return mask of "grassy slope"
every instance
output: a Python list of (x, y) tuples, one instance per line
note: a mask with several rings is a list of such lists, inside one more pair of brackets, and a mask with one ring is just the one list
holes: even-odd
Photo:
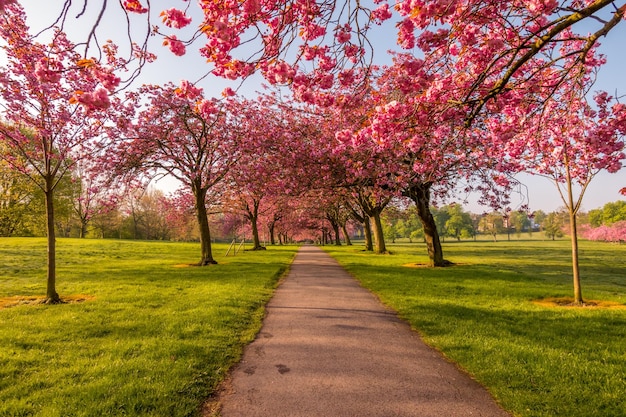
[[(58, 244), (58, 290), (61, 295), (86, 294), (96, 297), (90, 302), (52, 306), (19, 306), (0, 310), (0, 416), (118, 416), (196, 416), (200, 404), (223, 377), (228, 367), (238, 359), (243, 345), (251, 340), (260, 326), (264, 304), (270, 296), (279, 278), (293, 258), (296, 247), (283, 247), (225, 258), (226, 246), (216, 245), (215, 250), (220, 265), (202, 268), (180, 266), (198, 261), (199, 244), (176, 243), (59, 239)], [(0, 242), (0, 296), (45, 294), (45, 242), (41, 239), (4, 238)]]
[[(393, 307), (421, 333), (424, 339), (473, 375), (488, 388), (505, 408), (520, 416), (626, 416), (626, 310), (549, 308), (533, 304), (531, 300), (544, 297), (572, 296), (569, 242), (518, 241), (514, 242), (465, 242), (444, 244), (445, 257), (457, 263), (455, 267), (436, 269), (407, 267), (403, 264), (426, 262), (424, 246), (417, 244), (391, 245), (392, 256), (366, 254), (357, 248), (325, 248), (368, 288), (378, 294), (385, 303)], [(610, 300), (626, 304), (626, 246), (587, 242), (581, 242), (581, 268), (584, 296), (588, 299)]]

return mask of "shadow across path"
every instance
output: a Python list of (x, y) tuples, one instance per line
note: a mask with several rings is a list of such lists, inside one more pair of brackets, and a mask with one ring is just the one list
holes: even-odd
[(495, 402), (485, 389), (431, 348), (425, 345), (417, 334), (366, 290), (329, 256), (317, 247), (303, 246), (297, 255), (289, 273), (268, 305), (263, 327), (256, 340), (247, 347), (241, 362), (233, 370), (228, 386), (220, 396), (222, 417), (267, 417), (350, 416), (367, 417), (414, 416), (427, 417), (509, 416)]

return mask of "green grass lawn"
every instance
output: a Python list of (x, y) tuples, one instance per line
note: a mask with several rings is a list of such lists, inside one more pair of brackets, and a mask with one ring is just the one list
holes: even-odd
[[(383, 302), (397, 310), (423, 337), (426, 342), (438, 349), (485, 385), (503, 407), (518, 416), (626, 416), (626, 309), (546, 307), (531, 302), (539, 298), (573, 296), (569, 241), (494, 241), (444, 243), (445, 257), (457, 264), (449, 268), (407, 267), (427, 261), (424, 244), (406, 244), (388, 245), (392, 255), (375, 255), (361, 251), (361, 247), (324, 247), (328, 252), (339, 260), (362, 284), (377, 294)], [(583, 298), (626, 303), (626, 246), (582, 241), (580, 250)]]
[[(214, 249), (219, 265), (204, 267), (184, 267), (199, 260), (199, 244), (105, 240), (58, 239), (58, 290), (61, 296), (84, 294), (95, 298), (81, 303), (57, 305), (25, 305), (0, 309), (0, 416), (197, 416), (200, 406), (223, 378), (229, 367), (238, 360), (244, 344), (252, 339), (260, 327), (264, 305), (293, 258), (297, 247), (271, 247), (266, 251), (240, 253), (235, 257), (224, 257), (227, 245), (215, 245)], [(45, 240), (32, 238), (0, 238), (0, 298), (11, 296), (45, 295), (45, 273), (46, 253)]]

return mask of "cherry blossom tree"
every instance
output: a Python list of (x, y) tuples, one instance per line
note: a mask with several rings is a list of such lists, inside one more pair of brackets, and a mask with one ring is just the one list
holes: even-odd
[(221, 102), (216, 99), (204, 99), (202, 90), (183, 80), (178, 88), (170, 83), (163, 86), (144, 85), (137, 93), (131, 93), (130, 98), (145, 100), (146, 104), (138, 111), (136, 123), (120, 117), (117, 128), (111, 134), (115, 136), (123, 135), (126, 139), (118, 141), (116, 148), (116, 158), (110, 161), (119, 172), (133, 175), (140, 173), (150, 176), (168, 174), (180, 181), (194, 195), (194, 205), (200, 234), (201, 254), (199, 265), (215, 264), (211, 246), (211, 236), (208, 219), (207, 203), (218, 204), (215, 195), (212, 201), (210, 193), (217, 191), (231, 168), (236, 164), (240, 157), (239, 145), (243, 136), (241, 115), (244, 111), (233, 98)]
[(527, 125), (517, 138), (508, 141), (508, 149), (513, 160), (519, 161), (520, 169), (551, 179), (554, 183), (569, 215), (569, 229), (571, 238), (574, 296), (574, 303), (583, 304), (578, 257), (578, 245), (577, 214), (580, 210), (586, 189), (599, 171), (616, 172), (622, 168), (622, 162), (624, 158), (624, 136), (626, 132), (626, 105), (615, 102), (607, 93), (598, 93), (595, 98), (596, 110), (586, 100), (583, 89), (578, 84), (586, 85), (589, 81), (585, 78), (581, 80), (571, 80), (560, 92), (556, 92), (545, 106), (543, 117), (526, 120)]
[[(214, 67), (214, 74), (231, 79), (245, 77), (255, 71), (261, 71), (270, 84), (290, 84), (298, 97), (313, 101), (332, 99), (324, 90), (330, 83), (352, 81), (355, 69), (368, 67), (371, 63), (373, 48), (368, 38), (375, 27), (389, 20), (396, 21), (398, 47), (408, 50), (418, 47), (431, 59), (439, 60), (444, 56), (446, 65), (460, 69), (448, 74), (445, 81), (435, 88), (442, 91), (465, 80), (461, 103), (469, 106), (468, 122), (477, 116), (487, 102), (494, 101), (499, 95), (526, 88), (525, 84), (533, 79), (535, 73), (549, 67), (557, 70), (560, 79), (565, 80), (587, 63), (589, 51), (593, 49), (601, 37), (606, 35), (623, 20), (626, 4), (613, 0), (571, 1), (535, 0), (526, 2), (491, 0), (398, 0), (392, 8), (387, 0), (376, 1), (370, 5), (354, 1), (338, 1), (318, 2), (295, 0), (284, 2), (243, 1), (200, 2), (196, 10), (188, 4), (183, 10), (174, 8), (162, 11), (160, 16), (167, 29), (157, 30), (164, 37), (166, 45), (177, 55), (185, 54), (186, 47), (196, 42), (201, 42), (200, 52)], [(148, 2), (134, 0), (122, 2), (126, 11), (150, 15)], [(183, 41), (175, 33), (195, 22), (201, 28)], [(574, 32), (582, 21), (595, 24), (590, 33), (588, 28), (581, 35)], [(561, 54), (561, 46), (577, 41), (577, 48)]]
[(261, 96), (254, 100), (244, 100), (241, 106), (242, 112), (241, 116), (245, 123), (244, 134), (240, 147), (241, 156), (235, 168), (230, 171), (226, 205), (239, 211), (250, 222), (253, 244), (252, 250), (262, 250), (266, 248), (261, 245), (259, 226), (259, 220), (272, 206), (267, 202), (273, 200), (273, 196), (288, 194), (287, 187), (294, 184), (284, 176), (290, 167), (303, 162), (297, 160), (286, 145), (287, 134), (292, 120), (287, 120), (283, 123), (284, 119), (289, 119), (289, 108), (282, 112), (277, 108), (271, 96), (265, 97)]
[(334, 196), (336, 201), (328, 201), (332, 204), (327, 204), (325, 208), (325, 215), (333, 230), (335, 239), (335, 245), (341, 246), (340, 229), (343, 234), (346, 245), (350, 246), (352, 245), (347, 228), (348, 221), (351, 215), (345, 203), (347, 197), (338, 193)]
[[(605, 36), (618, 24), (623, 21), (626, 3), (606, 0), (585, 1), (575, 0), (571, 1), (539, 0), (524, 2), (512, 1), (466, 0), (454, 2), (454, 8), (447, 2), (403, 2), (399, 7), (399, 12), (403, 17), (399, 39), (409, 47), (417, 45), (430, 57), (440, 58), (443, 54), (445, 65), (458, 69), (448, 74), (437, 89), (444, 90), (447, 85), (459, 85), (459, 81), (464, 80), (464, 92), (459, 102), (470, 107), (467, 118), (469, 123), (480, 114), (487, 103), (495, 105), (498, 97), (504, 95), (509, 100), (520, 100), (527, 91), (537, 84), (537, 75), (549, 70), (560, 84), (584, 71), (586, 67), (595, 66), (598, 58), (593, 53), (601, 37)], [(579, 30), (577, 23), (584, 21), (589, 25)], [(423, 31), (416, 36), (415, 29)]]
[(84, 238), (87, 232), (88, 225), (94, 217), (101, 216), (116, 208), (119, 199), (124, 188), (122, 184), (115, 184), (114, 179), (109, 176), (106, 171), (101, 171), (97, 165), (93, 154), (88, 158), (84, 158), (75, 165), (73, 179), (77, 184), (73, 197), (72, 205), (79, 222), (79, 237)]
[(467, 127), (465, 110), (448, 102), (449, 94), (444, 95), (431, 89), (444, 71), (435, 67), (436, 73), (425, 61), (404, 53), (395, 57), (394, 65), (383, 69), (376, 83), (377, 89), (371, 94), (373, 111), (369, 113), (358, 129), (351, 133), (351, 141), (364, 149), (375, 150), (376, 154), (385, 156), (385, 173), (379, 177), (380, 186), (389, 189), (395, 189), (414, 202), (422, 225), (431, 266), (446, 266), (451, 263), (444, 258), (438, 229), (430, 209), (436, 198), (440, 199), (458, 189), (459, 184), (465, 183), (465, 192), (470, 190), (472, 181), (478, 182), (484, 195), (483, 200), (493, 206), (501, 205), (507, 201), (503, 192), (490, 193), (495, 187), (487, 186), (495, 181), (489, 173), (498, 162), (504, 170), (497, 148), (488, 147), (489, 136), (484, 133), (483, 125)]
[(111, 104), (109, 94), (118, 86), (120, 79), (114, 73), (124, 63), (115, 58), (116, 48), (111, 44), (105, 44), (106, 58), (105, 63), (99, 63), (94, 59), (85, 59), (74, 52), (75, 45), (71, 43), (63, 32), (56, 30), (48, 44), (38, 43), (29, 32), (23, 11), (17, 2), (0, 2), (0, 35), (6, 44), (3, 49), (7, 59), (7, 66), (0, 69), (0, 92), (3, 122), (0, 126), (1, 156), (14, 170), (27, 176), (45, 195), (48, 247), (46, 298), (48, 303), (59, 303), (60, 298), (56, 290), (56, 249), (54, 211), (54, 191), (61, 180), (72, 170), (76, 163), (104, 145), (98, 137), (107, 118), (106, 113)]
[[(444, 93), (453, 86), (463, 86), (448, 102), (464, 106), (470, 124), (487, 103), (494, 103), (501, 94), (520, 99), (538, 73), (551, 67), (563, 82), (588, 64), (590, 51), (623, 20), (626, 4), (613, 0), (535, 0), (523, 2), (516, 0), (397, 0), (393, 6), (388, 0), (377, 0), (371, 3), (347, 0), (318, 2), (305, 0), (273, 1), (256, 0), (189, 3), (163, 10), (144, 0), (125, 0), (115, 4), (85, 0), (75, 16), (93, 29), (87, 31), (84, 47), (97, 46), (97, 33), (102, 24), (102, 17), (110, 8), (120, 12), (127, 23), (142, 19), (131, 19), (128, 14), (143, 18), (142, 27), (159, 34), (172, 53), (183, 56), (192, 45), (197, 45), (197, 52), (206, 59), (215, 75), (231, 79), (244, 78), (255, 72), (261, 72), (269, 83), (290, 86), (297, 98), (320, 104), (329, 104), (338, 99), (327, 90), (332, 84), (363, 85), (375, 53), (371, 39), (379, 25), (395, 23), (398, 48), (410, 51), (419, 48), (427, 61), (443, 61), (445, 66), (457, 69), (447, 73), (432, 89)], [(65, 24), (72, 21), (72, 2), (64, 0), (62, 11), (55, 21)], [(86, 22), (88, 6), (97, 10), (95, 21)], [(151, 24), (158, 16), (164, 27)], [(567, 46), (576, 43), (576, 49)], [(0, 7), (13, 2), (5, 1)]]
[(601, 225), (597, 227), (591, 227), (588, 225), (582, 225), (580, 232), (583, 238), (594, 241), (602, 241), (616, 243), (621, 243), (626, 242), (626, 221), (621, 221), (608, 225)]
[(369, 216), (362, 210), (358, 204), (353, 204), (349, 198), (344, 203), (350, 214), (353, 219), (363, 226), (364, 235), (365, 241), (365, 251), (374, 251), (372, 232), (371, 227), (371, 222)]
[(170, 226), (173, 232), (173, 239), (186, 241), (199, 239), (198, 223), (195, 215), (194, 202), (195, 199), (191, 192), (186, 192), (182, 189), (179, 189), (174, 192), (164, 196), (161, 203), (165, 212), (165, 219)]

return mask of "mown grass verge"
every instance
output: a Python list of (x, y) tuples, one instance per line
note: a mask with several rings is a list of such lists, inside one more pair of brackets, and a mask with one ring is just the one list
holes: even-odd
[[(206, 399), (222, 380), (229, 367), (238, 360), (244, 345), (252, 339), (260, 327), (265, 304), (293, 258), (297, 247), (271, 247), (267, 251), (247, 252), (225, 258), (226, 246), (216, 244), (214, 249), (219, 265), (204, 267), (191, 267), (199, 256), (199, 244), (102, 240), (58, 239), (58, 291), (61, 296), (79, 295), (88, 296), (85, 301), (58, 305), (22, 305), (0, 309), (0, 416), (195, 416)], [(45, 243), (43, 239), (1, 238), (0, 246), (0, 298), (15, 296), (35, 296), (45, 294)]]
[[(608, 417), (626, 416), (626, 309), (546, 307), (532, 301), (549, 297), (571, 297), (572, 292), (569, 242), (564, 241), (544, 242), (535, 240), (508, 242), (457, 242), (444, 244), (445, 257), (457, 264), (448, 268), (413, 267), (426, 262), (425, 249), (421, 244), (389, 245), (392, 255), (375, 255), (361, 251), (358, 247), (328, 247), (324, 248), (385, 303), (393, 308), (423, 336), (424, 340), (467, 371), (486, 387), (503, 407), (517, 416), (597, 416)], [(583, 295), (586, 299), (611, 301), (624, 307), (626, 303), (626, 246), (591, 242), (581, 242), (581, 267)]]

